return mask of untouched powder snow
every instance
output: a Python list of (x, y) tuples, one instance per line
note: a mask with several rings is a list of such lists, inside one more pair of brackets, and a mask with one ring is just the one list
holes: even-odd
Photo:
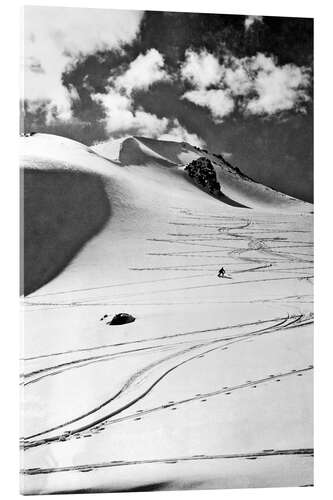
[[(54, 265), (53, 275), (44, 277), (22, 301), (24, 313), (21, 386), (22, 390), (22, 490), (24, 494), (117, 491), (297, 486), (313, 484), (312, 388), (313, 266), (312, 206), (252, 181), (217, 156), (185, 144), (135, 137), (89, 147), (71, 140), (43, 134), (22, 138), (22, 167), (28, 176), (25, 195), (33, 205), (27, 224), (40, 228), (28, 235), (34, 258), (48, 271)], [(210, 160), (224, 196), (245, 207), (232, 206), (200, 189), (187, 174), (186, 165), (203, 157)], [(107, 325), (107, 318), (119, 313), (130, 313), (136, 321), (121, 325)], [(102, 200), (102, 219), (94, 225), (87, 216), (94, 222)], [(74, 240), (74, 248), (66, 255), (60, 251)], [(52, 227), (44, 241), (41, 233), (46, 224)], [(226, 270), (226, 278), (216, 277), (222, 264)], [(88, 176), (92, 183), (84, 184), (81, 177)]]

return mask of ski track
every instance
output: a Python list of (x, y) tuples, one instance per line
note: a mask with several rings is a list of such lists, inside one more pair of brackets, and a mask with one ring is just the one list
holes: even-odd
[[(157, 367), (163, 366), (164, 363), (191, 352), (212, 345), (217, 344), (217, 346), (200, 352), (183, 360), (157, 375), (156, 379), (151, 380), (143, 379), (149, 384), (148, 388), (139, 386), (139, 394), (137, 394), (128, 401), (122, 402), (121, 406), (117, 407), (111, 412), (89, 423), (75, 429), (66, 430), (72, 434), (85, 431), (90, 428), (123, 411), (136, 403), (149, 393), (162, 379), (174, 370), (183, 365), (201, 356), (219, 349), (221, 346), (226, 347), (238, 342), (241, 342), (255, 336), (259, 336), (274, 332), (278, 332), (282, 330), (311, 324), (313, 320), (303, 319), (302, 314), (291, 319), (286, 318), (272, 326), (246, 333), (226, 339), (215, 339), (205, 342), (204, 341), (177, 352), (150, 364), (131, 376), (119, 391), (108, 399), (95, 408), (86, 413), (52, 428), (30, 436), (22, 440), (22, 443), (25, 448), (45, 444), (55, 440), (63, 440), (67, 436), (63, 434), (37, 441), (30, 441), (34, 438), (51, 433), (88, 417), (107, 407), (111, 403), (128, 391), (135, 384), (136, 386), (141, 376), (152, 371)], [(66, 370), (56, 372), (61, 373)]]
[(154, 459), (124, 461), (114, 461), (81, 465), (79, 466), (72, 466), (53, 468), (34, 468), (23, 470), (20, 473), (27, 475), (31, 475), (48, 474), (62, 472), (74, 472), (78, 471), (83, 472), (90, 472), (97, 469), (123, 466), (138, 465), (162, 463), (169, 464), (184, 462), (204, 460), (241, 459), (252, 459), (292, 455), (297, 456), (297, 455), (313, 457), (314, 453), (313, 448), (301, 448), (297, 449), (273, 450), (265, 450), (254, 452), (229, 454), (211, 455), (195, 455), (187, 457), (173, 457)]
[[(129, 282), (77, 289), (32, 294), (23, 301), (27, 312), (33, 312), (54, 309), (108, 305), (169, 306), (184, 304), (253, 304), (258, 303), (281, 304), (286, 314), (256, 321), (191, 331), (170, 332), (164, 335), (48, 353), (23, 358), (25, 372), (21, 374), (21, 384), (27, 392), (30, 386), (45, 382), (49, 377), (64, 376), (68, 372), (103, 363), (111, 363), (116, 358), (131, 356), (134, 371), (118, 390), (97, 406), (86, 412), (52, 427), (21, 438), (21, 448), (27, 452), (32, 448), (66, 442), (72, 439), (83, 439), (108, 430), (110, 426), (128, 421), (139, 420), (152, 414), (159, 414), (200, 400), (231, 395), (235, 392), (306, 374), (313, 369), (312, 365), (271, 374), (235, 385), (138, 410), (136, 404), (143, 401), (152, 390), (158, 391), (158, 384), (170, 374), (184, 365), (220, 350), (222, 358), (226, 349), (236, 349), (239, 343), (265, 335), (278, 335), (313, 324), (313, 313), (300, 313), (297, 304), (312, 304), (312, 293), (286, 294), (281, 296), (239, 300), (206, 300), (204, 295), (201, 302), (187, 301), (153, 300), (156, 295), (227, 286), (250, 286), (255, 283), (306, 280), (310, 282), (313, 277), (312, 240), (312, 230), (289, 229), (297, 217), (275, 220), (258, 214), (245, 217), (201, 213), (173, 206), (174, 220), (169, 221), (170, 226), (187, 232), (170, 232), (159, 238), (146, 238), (152, 243), (157, 242), (165, 244), (165, 250), (146, 253), (152, 260), (151, 266), (128, 268), (133, 271), (144, 271), (185, 273), (181, 276)], [(21, 474), (30, 476), (63, 472), (90, 472), (101, 468), (160, 463), (174, 464), (198, 460), (253, 459), (284, 455), (298, 455), (313, 456), (313, 448), (300, 449), (266, 450), (233, 454), (201, 454), (190, 456), (115, 461), (49, 468), (23, 468)], [(136, 356), (144, 357), (146, 353), (155, 353), (157, 359), (135, 370)], [(217, 280), (216, 272), (222, 262), (228, 269), (230, 280)], [(167, 283), (185, 279), (184, 286), (167, 288)], [(289, 240), (290, 233), (300, 234), (298, 241)], [(40, 363), (37, 368), (29, 368), (30, 363)], [(121, 414), (133, 406), (132, 413)], [(172, 264), (173, 257), (177, 258), (177, 265)], [(154, 264), (154, 259), (160, 261), (158, 266)], [(207, 258), (215, 260), (207, 264)], [(143, 291), (143, 284), (149, 289)], [(252, 272), (255, 276), (248, 279)]]

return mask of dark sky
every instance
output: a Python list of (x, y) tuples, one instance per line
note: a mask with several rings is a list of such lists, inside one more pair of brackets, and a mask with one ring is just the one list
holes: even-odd
[[(52, 95), (45, 98), (33, 95), (27, 90), (24, 96), (23, 121), (24, 131), (44, 131), (64, 135), (89, 144), (112, 137), (119, 137), (131, 134), (168, 138), (172, 133), (184, 141), (196, 137), (213, 152), (227, 154), (229, 161), (251, 177), (277, 189), (307, 201), (313, 201), (313, 117), (312, 94), (313, 62), (313, 19), (158, 12), (146, 12), (138, 15), (137, 28), (126, 40), (113, 47), (93, 45), (90, 49), (70, 51), (70, 43), (62, 48), (66, 63), (61, 69), (59, 88), (67, 92), (70, 108), (66, 115), (59, 112), (60, 107), (52, 102)], [(25, 79), (42, 77), (47, 73), (36, 49), (36, 56), (32, 50)], [(37, 48), (39, 24), (32, 22), (28, 14), (25, 21), (32, 49)], [(66, 39), (66, 32), (53, 31), (50, 9), (43, 14), (49, 22), (51, 34), (58, 33), (57, 43)]]

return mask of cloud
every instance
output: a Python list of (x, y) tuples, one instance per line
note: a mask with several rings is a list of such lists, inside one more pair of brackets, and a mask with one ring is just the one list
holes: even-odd
[(110, 134), (121, 135), (127, 132), (132, 134), (147, 135), (152, 137), (156, 137), (164, 132), (168, 125), (168, 118), (158, 118), (156, 115), (146, 112), (142, 109), (134, 110), (132, 100), (126, 95), (120, 95), (115, 89), (110, 88), (107, 94), (94, 94), (93, 99), (103, 105), (107, 114), (106, 123), (107, 130)]
[[(67, 64), (77, 57), (91, 53), (99, 49), (103, 49), (120, 47), (122, 43), (132, 41), (137, 34), (143, 13), (136, 11), (107, 10), (74, 8), (29, 6), (24, 8), (24, 81), (23, 98), (33, 100), (50, 100), (50, 106), (56, 106), (63, 119), (67, 119), (71, 117), (70, 96), (61, 81), (61, 76)], [(38, 61), (44, 72), (36, 70), (36, 66), (32, 68), (28, 61)]]
[(259, 54), (251, 60), (251, 67), (256, 73), (253, 83), (253, 87), (258, 96), (249, 100), (246, 105), (246, 110), (252, 114), (273, 114), (277, 112), (286, 110), (297, 109), (301, 103), (303, 103), (309, 99), (306, 90), (310, 83), (308, 71), (304, 68), (289, 64), (280, 67), (275, 64), (272, 58), (268, 58), (262, 54)]
[(130, 63), (128, 70), (117, 78), (114, 83), (115, 87), (119, 89), (124, 89), (129, 96), (134, 90), (146, 90), (154, 83), (158, 81), (165, 81), (170, 79), (170, 77), (164, 69), (164, 57), (155, 49), (150, 49), (144, 54), (140, 54), (135, 60)]
[(198, 135), (193, 133), (189, 133), (183, 126), (181, 126), (178, 120), (174, 119), (172, 123), (171, 127), (167, 133), (165, 133), (157, 138), (161, 140), (166, 140), (178, 142), (187, 142), (194, 146), (203, 147), (205, 143)]
[(180, 69), (180, 74), (182, 79), (191, 83), (195, 88), (195, 90), (187, 91), (181, 98), (186, 99), (199, 106), (206, 107), (210, 110), (215, 121), (217, 122), (232, 112), (234, 108), (234, 102), (229, 92), (220, 88), (216, 89), (208, 89), (208, 87), (220, 84), (224, 73), (224, 67), (220, 65), (218, 59), (213, 55), (204, 50), (197, 54), (189, 49), (186, 53), (186, 58)]
[(212, 85), (218, 84), (222, 76), (222, 69), (217, 58), (213, 55), (204, 50), (198, 53), (188, 50), (186, 53), (186, 58), (180, 69), (181, 78), (190, 82), (198, 89), (204, 89)]
[[(136, 90), (148, 91), (155, 82), (170, 81), (175, 82), (176, 94), (183, 83), (183, 94), (179, 97), (209, 110), (214, 122), (218, 123), (235, 111), (246, 114), (271, 115), (286, 110), (302, 112), (304, 103), (309, 100), (308, 91), (310, 80), (308, 68), (292, 64), (280, 66), (273, 57), (259, 53), (252, 57), (237, 58), (229, 54), (222, 59), (205, 50), (186, 50), (184, 62), (171, 74), (167, 72), (163, 54), (154, 48), (145, 51), (130, 62), (126, 68), (114, 61), (127, 60), (131, 52), (125, 53), (123, 43), (131, 43), (135, 38), (140, 27), (143, 12), (127, 11), (42, 7), (25, 7), (24, 50), (24, 97), (31, 102), (36, 102), (36, 110), (44, 100), (46, 121), (50, 123), (56, 117), (62, 120), (71, 120), (73, 101), (80, 99), (75, 87), (80, 88), (81, 102), (75, 102), (74, 115), (102, 126), (102, 122), (98, 121), (98, 107), (91, 104), (90, 98), (101, 104), (107, 113), (105, 123), (108, 133), (117, 134), (128, 132), (157, 137), (166, 135), (185, 140), (191, 136), (189, 143), (201, 139), (188, 132), (176, 120), (157, 116), (136, 105)], [(100, 49), (112, 49), (118, 56), (109, 60), (109, 72), (103, 65), (103, 79), (100, 72), (92, 73), (94, 64), (84, 64), (86, 56)], [(66, 87), (62, 85), (61, 77), (67, 65), (80, 62), (72, 68), (76, 76), (66, 81)], [(245, 20), (245, 28), (250, 29), (252, 24), (263, 20), (258, 16), (248, 16)], [(102, 66), (97, 54), (94, 59)], [(106, 89), (105, 82), (110, 75)], [(136, 55), (137, 44), (133, 47)], [(93, 93), (97, 87), (99, 94)]]
[[(309, 100), (307, 90), (310, 85), (309, 68), (288, 64), (279, 66), (273, 58), (260, 53), (251, 57), (237, 58), (233, 56), (225, 57), (223, 64), (219, 64), (216, 58), (207, 52), (196, 54), (192, 52), (188, 54), (186, 65), (181, 70), (181, 75), (183, 79), (191, 81), (194, 89), (184, 93), (183, 97), (199, 106), (206, 107), (211, 111), (213, 119), (217, 122), (237, 109), (248, 114), (270, 115), (287, 110), (303, 111), (302, 105)], [(215, 77), (209, 72), (201, 77), (199, 72), (193, 70), (201, 65), (201, 69), (206, 65), (206, 61), (214, 61), (207, 66), (211, 68), (214, 64), (215, 70)], [(243, 99), (238, 103), (239, 96)]]
[(182, 97), (194, 103), (199, 106), (206, 107), (210, 110), (215, 121), (218, 122), (224, 117), (230, 114), (234, 109), (235, 105), (233, 99), (227, 91), (220, 89), (212, 90), (195, 90), (186, 92)]
[(236, 96), (243, 96), (248, 94), (251, 90), (253, 86), (253, 82), (251, 80), (250, 69), (246, 63), (246, 59), (238, 59), (231, 56), (223, 67), (223, 75), (222, 80), (225, 87), (229, 89), (230, 93)]
[(169, 140), (179, 142), (185, 141), (197, 146), (204, 146), (204, 141), (195, 134), (189, 132), (181, 125), (177, 119), (169, 119), (165, 117), (160, 118), (151, 113), (145, 112), (142, 108), (134, 109), (134, 105), (131, 97), (120, 93), (115, 88), (110, 88), (107, 94), (95, 94), (92, 98), (103, 105), (107, 115), (106, 122), (106, 128), (108, 133), (115, 137), (122, 137), (125, 135), (141, 135), (164, 140)]
[(259, 22), (263, 22), (263, 16), (247, 16), (244, 22), (245, 28), (245, 30), (248, 30), (256, 21)]
[(136, 90), (148, 90), (151, 85), (158, 81), (169, 81), (171, 77), (164, 68), (164, 57), (155, 49), (150, 49), (144, 54), (140, 54), (135, 60), (131, 62), (127, 70), (115, 78), (111, 77), (109, 80), (110, 84), (106, 94), (99, 93), (92, 96), (94, 100), (103, 105), (106, 113), (106, 126), (108, 133), (117, 136), (122, 136), (125, 134), (136, 134), (159, 138), (163, 140), (184, 141), (190, 142), (195, 145), (202, 145), (205, 143), (195, 134), (191, 134), (181, 125), (177, 119), (169, 119), (165, 117), (159, 118), (154, 114), (146, 112), (140, 107), (135, 109), (133, 93)]

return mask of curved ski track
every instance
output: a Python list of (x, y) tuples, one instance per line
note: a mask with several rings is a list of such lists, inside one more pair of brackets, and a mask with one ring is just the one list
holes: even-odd
[[(133, 271), (165, 271), (182, 273), (182, 276), (124, 283), (38, 294), (33, 294), (25, 300), (26, 309), (31, 313), (42, 310), (106, 305), (163, 305), (196, 304), (192, 300), (171, 302), (167, 297), (157, 302), (154, 295), (217, 287), (250, 285), (254, 283), (291, 280), (313, 280), (313, 268), (311, 231), (289, 226), (301, 216), (275, 218), (251, 213), (249, 217), (200, 213), (177, 207), (172, 207), (176, 218), (168, 223), (175, 229), (161, 238), (147, 238), (153, 247), (155, 241), (163, 244), (166, 250), (147, 253), (152, 259), (151, 267), (135, 267)], [(271, 374), (235, 385), (146, 408), (137, 410), (135, 405), (154, 390), (158, 390), (158, 384), (171, 373), (186, 364), (215, 352), (235, 348), (239, 343), (264, 335), (279, 335), (313, 323), (313, 314), (300, 312), (297, 305), (311, 303), (312, 294), (289, 294), (279, 297), (238, 300), (232, 299), (210, 301), (203, 298), (202, 303), (279, 303), (285, 308), (285, 315), (255, 321), (192, 331), (181, 331), (153, 337), (36, 355), (23, 358), (25, 371), (21, 376), (21, 384), (27, 391), (31, 385), (42, 383), (50, 377), (63, 376), (70, 371), (101, 363), (111, 363), (115, 358), (133, 356), (133, 372), (116, 392), (110, 391), (109, 396), (95, 407), (69, 420), (21, 438), (21, 447), (25, 450), (41, 446), (89, 437), (106, 431), (109, 427), (128, 420), (140, 420), (146, 415), (165, 412), (178, 407), (209, 398), (231, 396), (233, 392), (279, 382), (281, 378), (301, 376), (312, 370), (312, 365)], [(49, 468), (26, 468), (21, 471), (24, 476), (75, 471), (87, 472), (102, 468), (130, 465), (161, 463), (171, 464), (187, 461), (240, 458), (252, 459), (283, 455), (298, 455), (313, 456), (313, 448), (302, 449), (266, 450), (237, 454), (180, 456), (145, 460), (126, 460)], [(135, 370), (135, 356), (155, 353), (156, 359)], [(221, 262), (228, 269), (229, 279), (216, 279), (216, 272)], [(166, 288), (168, 282), (179, 282), (179, 287)], [(298, 241), (290, 240), (290, 233), (299, 234)], [(36, 368), (28, 368), (34, 362), (43, 363)], [(204, 284), (190, 283), (198, 278), (202, 279)], [(142, 291), (141, 285), (147, 285), (150, 290)], [(133, 406), (133, 412), (122, 414)], [(160, 264), (154, 264), (157, 258)], [(214, 276), (214, 282), (208, 282)], [(181, 280), (187, 281), (181, 286)]]

